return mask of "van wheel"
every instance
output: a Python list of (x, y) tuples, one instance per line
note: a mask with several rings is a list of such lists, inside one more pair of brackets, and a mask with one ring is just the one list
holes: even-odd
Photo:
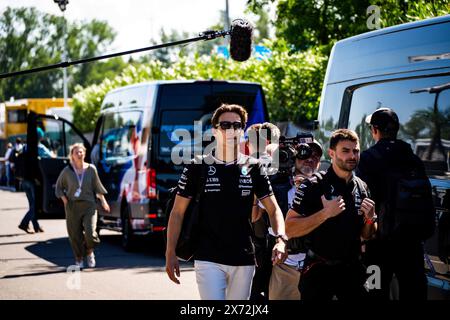
[(133, 250), (135, 244), (133, 232), (131, 226), (131, 222), (129, 216), (130, 216), (129, 212), (129, 208), (128, 205), (125, 205), (123, 210), (122, 219), (122, 246), (124, 250), (128, 252)]

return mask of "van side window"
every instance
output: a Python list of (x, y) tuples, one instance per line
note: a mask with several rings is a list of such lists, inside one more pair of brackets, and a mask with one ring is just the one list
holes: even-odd
[(429, 175), (445, 175), (449, 173), (450, 137), (450, 76), (441, 76), (428, 78), (397, 80), (383, 83), (369, 84), (355, 90), (351, 100), (348, 128), (355, 130), (359, 134), (361, 141), (361, 150), (365, 150), (373, 144), (369, 129), (365, 122), (365, 117), (379, 107), (389, 107), (395, 110), (399, 117), (400, 125), (399, 138), (411, 144), (414, 151), (423, 161)]
[(140, 132), (142, 128), (141, 119), (142, 112), (137, 111), (126, 111), (118, 113), (111, 113), (105, 114), (103, 128), (103, 132), (101, 138), (101, 154), (103, 159), (108, 160), (112, 160), (123, 157), (135, 156), (135, 150), (134, 143), (140, 140)]
[[(189, 158), (193, 155), (195, 147), (201, 151), (201, 145), (198, 146), (194, 145), (194, 121), (200, 121), (204, 112), (201, 110), (188, 110), (184, 111), (178, 110), (170, 110), (162, 112), (160, 128), (160, 139), (159, 143), (161, 156), (167, 157), (171, 155), (172, 148), (176, 145), (185, 148), (186, 152), (190, 153)], [(192, 139), (183, 141), (182, 137), (183, 133), (188, 134)], [(203, 123), (202, 130), (209, 122), (207, 124)], [(200, 141), (201, 143), (201, 136)]]

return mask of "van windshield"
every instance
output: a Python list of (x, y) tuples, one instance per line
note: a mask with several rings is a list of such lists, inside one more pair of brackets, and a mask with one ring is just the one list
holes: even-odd
[(380, 107), (388, 107), (393, 109), (398, 115), (400, 122), (399, 138), (411, 144), (412, 149), (423, 161), (429, 175), (448, 175), (450, 164), (450, 85), (450, 75), (417, 79), (409, 79), (368, 85), (355, 90), (352, 97), (348, 128), (355, 130), (361, 138), (361, 150), (365, 150), (373, 143), (368, 126), (365, 123), (365, 117)]

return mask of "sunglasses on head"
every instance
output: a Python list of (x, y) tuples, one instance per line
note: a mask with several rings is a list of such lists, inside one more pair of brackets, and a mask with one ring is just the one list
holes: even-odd
[(223, 130), (227, 130), (232, 128), (235, 130), (243, 129), (242, 128), (242, 123), (237, 121), (236, 122), (224, 121), (220, 121), (217, 127), (219, 127)]

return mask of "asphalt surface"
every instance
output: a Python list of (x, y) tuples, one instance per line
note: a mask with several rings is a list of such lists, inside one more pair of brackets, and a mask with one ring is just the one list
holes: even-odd
[(80, 272), (67, 270), (74, 262), (68, 238), (64, 219), (41, 219), (40, 223), (45, 232), (34, 234), (27, 234), (17, 226), (28, 209), (27, 199), (23, 192), (18, 193), (4, 190), (0, 191), (0, 300), (15, 299), (128, 299), (132, 300), (153, 299), (162, 300), (199, 299), (193, 268), (193, 264), (182, 264), (181, 277), (181, 286), (169, 281), (165, 271), (164, 247), (161, 239), (150, 238), (142, 240), (133, 253), (125, 252), (121, 247), (119, 234), (111, 231), (101, 230), (101, 243), (96, 250), (97, 267), (93, 269), (85, 269)]

